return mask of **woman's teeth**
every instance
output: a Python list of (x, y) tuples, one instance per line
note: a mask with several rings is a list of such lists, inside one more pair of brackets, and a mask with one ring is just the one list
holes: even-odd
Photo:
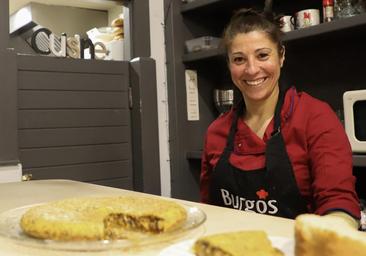
[(263, 77), (262, 79), (254, 80), (251, 81), (247, 80), (245, 81), (248, 85), (252, 86), (256, 86), (262, 83), (262, 81), (263, 83), (265, 79)]

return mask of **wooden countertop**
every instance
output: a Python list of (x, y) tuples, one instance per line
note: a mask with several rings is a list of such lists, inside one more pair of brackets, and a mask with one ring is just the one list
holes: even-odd
[[(68, 180), (41, 180), (34, 181), (7, 183), (0, 184), (0, 212), (18, 207), (72, 197), (85, 196), (124, 195), (129, 194), (142, 194), (137, 192), (74, 181)], [(174, 199), (180, 202), (200, 208), (206, 213), (207, 219), (203, 226), (189, 234), (189, 238), (183, 236), (180, 240), (195, 238), (203, 234), (209, 234), (228, 231), (241, 230), (265, 230), (270, 236), (279, 236), (293, 238), (293, 233), (294, 221), (287, 219), (240, 211), (187, 201)], [(113, 255), (125, 255), (127, 254), (119, 251), (103, 252), (70, 252), (45, 250), (30, 247), (14, 242), (13, 240), (0, 237), (0, 255), (12, 256), (25, 255), (38, 255), (36, 256), (50, 255), (55, 256), (60, 255), (64, 256), (85, 255), (101, 255), (106, 256)], [(161, 250), (172, 243), (179, 242), (179, 240), (173, 242), (160, 244), (156, 246), (145, 247), (136, 251), (130, 252), (126, 255), (158, 255)]]

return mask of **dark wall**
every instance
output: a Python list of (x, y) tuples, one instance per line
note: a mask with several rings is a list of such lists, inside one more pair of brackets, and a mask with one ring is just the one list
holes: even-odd
[(17, 66), (16, 61), (16, 56), (14, 52), (10, 50), (0, 49), (0, 120), (0, 165), (13, 165), (19, 163), (18, 148), (17, 125), (17, 86), (16, 88), (17, 81), (16, 70)]
[(126, 8), (124, 9), (125, 25), (125, 39), (128, 43), (128, 59), (132, 59), (138, 57), (150, 57), (151, 53), (150, 46), (150, 33), (149, 4), (149, 0), (132, 0), (125, 3)]

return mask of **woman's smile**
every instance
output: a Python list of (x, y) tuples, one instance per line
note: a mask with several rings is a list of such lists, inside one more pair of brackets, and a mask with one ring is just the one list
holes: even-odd
[(245, 83), (249, 85), (249, 86), (253, 86), (254, 87), (259, 86), (263, 84), (264, 81), (265, 83), (266, 78), (259, 78), (261, 79), (251, 80), (245, 80)]

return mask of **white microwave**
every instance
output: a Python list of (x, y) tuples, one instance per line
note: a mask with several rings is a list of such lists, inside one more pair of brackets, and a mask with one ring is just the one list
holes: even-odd
[(355, 90), (351, 91), (346, 91), (343, 95), (344, 121), (346, 133), (350, 142), (353, 152), (358, 153), (366, 153), (366, 90)]

